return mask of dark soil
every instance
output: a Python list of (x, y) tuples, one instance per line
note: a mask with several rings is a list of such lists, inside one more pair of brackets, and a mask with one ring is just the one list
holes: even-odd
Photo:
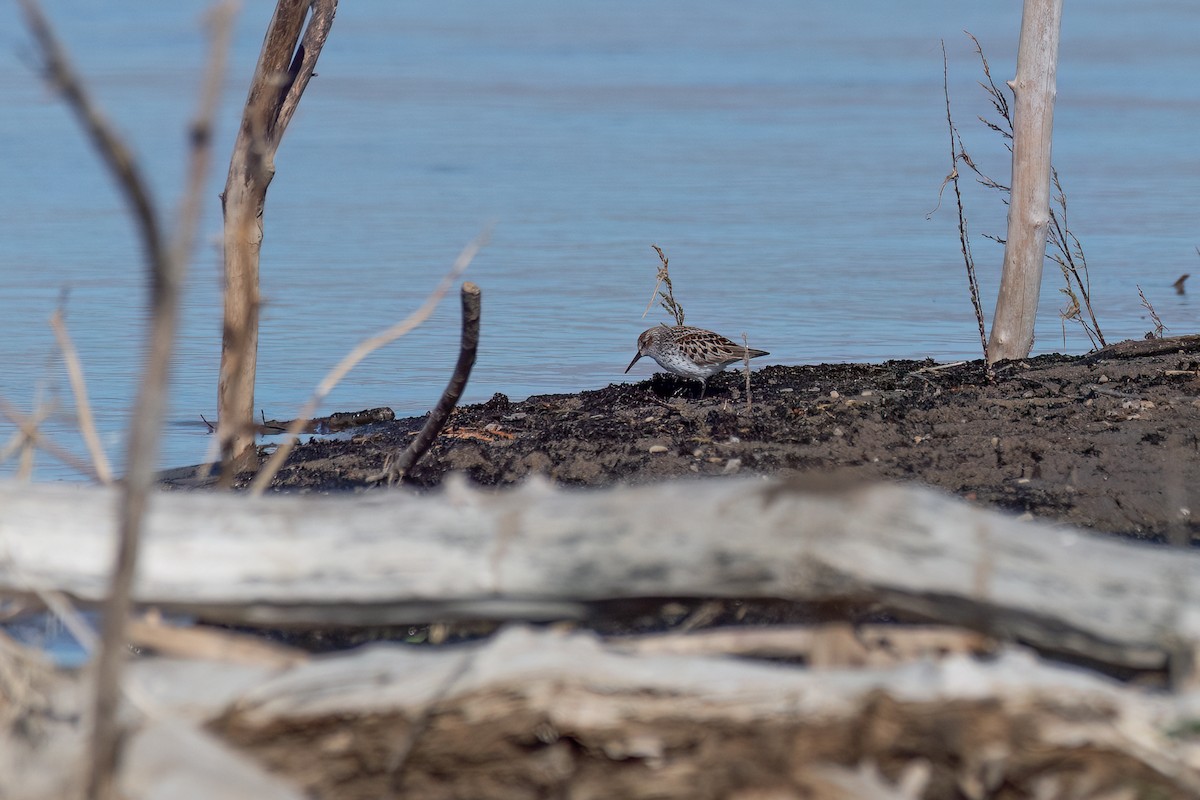
[[(537, 472), (566, 487), (642, 483), (692, 476), (778, 475), (837, 470), (849, 475), (916, 482), (946, 490), (980, 504), (1133, 537), (1157, 540), (1198, 533), (1188, 509), (1200, 475), (1200, 336), (1163, 341), (1129, 342), (1086, 357), (1050, 355), (999, 365), (995, 382), (990, 382), (980, 361), (951, 365), (915, 361), (766, 367), (753, 373), (748, 392), (743, 372), (730, 370), (712, 378), (702, 400), (697, 385), (662, 374), (642, 383), (613, 385), (579, 394), (534, 396), (517, 403), (498, 393), (487, 403), (460, 407), (437, 442), (405, 479), (410, 486), (434, 487), (453, 469), (484, 486), (505, 486)], [(375, 487), (389, 455), (405, 448), (425, 419), (411, 418), (376, 424), (347, 439), (315, 441), (297, 447), (274, 483), (282, 491), (350, 491)]]

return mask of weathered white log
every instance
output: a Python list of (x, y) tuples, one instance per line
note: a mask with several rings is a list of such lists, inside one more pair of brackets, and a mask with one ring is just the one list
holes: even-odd
[[(1138, 667), (1161, 667), (1165, 655), (1200, 642), (1200, 607), (1195, 596), (1200, 563), (1197, 553), (1123, 542), (983, 511), (933, 491), (887, 484), (824, 488), (751, 479), (618, 488), (611, 491), (561, 491), (539, 482), (499, 494), (454, 486), (435, 496), (385, 492), (348, 496), (249, 497), (198, 493), (165, 493), (152, 497), (135, 596), (139, 603), (239, 622), (361, 625), (470, 618), (544, 618), (580, 614), (585, 601), (653, 597), (766, 597), (799, 601), (864, 600), (1056, 650)], [(54, 588), (90, 604), (102, 601), (113, 538), (113, 491), (89, 487), (0, 485), (0, 593)]]
[[(129, 670), (130, 690), (160, 720), (184, 719), (209, 731), (309, 797), (525, 797), (548, 796), (644, 798), (805, 797), (992, 797), (1001, 784), (1015, 796), (1091, 797), (1100, 786), (1115, 796), (1135, 788), (1144, 796), (1200, 796), (1200, 754), (1185, 733), (1199, 696), (1165, 696), (1041, 662), (1026, 651), (1007, 650), (986, 661), (960, 656), (887, 668), (811, 670), (732, 659), (622, 653), (585, 634), (510, 628), (483, 644), (445, 648), (380, 645), (279, 669), (151, 659), (135, 661)], [(70, 676), (61, 676), (59, 689), (46, 692), (54, 714), (28, 713), (24, 724), (40, 726), (40, 740), (0, 727), (0, 762), (13, 755), (12, 770), (0, 770), (0, 797), (57, 797), (19, 792), (25, 780), (74, 762), (80, 749), (78, 716), (71, 714)], [(288, 796), (251, 770), (198, 769), (192, 747), (153, 741), (165, 723), (141, 722), (121, 780), (131, 800), (154, 796), (145, 789), (220, 779), (226, 796), (255, 796), (245, 788), (261, 784), (275, 796)], [(923, 788), (928, 792), (839, 794), (838, 785), (874, 781), (881, 787)], [(182, 728), (182, 741), (198, 736), (194, 729)], [(219, 765), (227, 757), (206, 744)]]
[(1050, 218), (1050, 196), (1053, 114), (1056, 95), (1056, 75), (1063, 0), (1024, 0), (1015, 80), (1010, 83), (1014, 97), (1010, 207), (1001, 282), (987, 351), (989, 362), (1026, 357), (1032, 348)]

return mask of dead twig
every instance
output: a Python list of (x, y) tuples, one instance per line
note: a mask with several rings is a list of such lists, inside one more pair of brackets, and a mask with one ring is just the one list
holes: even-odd
[(165, 622), (158, 613), (149, 613), (129, 624), (129, 643), (170, 657), (255, 665), (281, 668), (303, 663), (310, 657), (304, 651), (276, 643), (253, 635), (206, 627), (178, 627)]
[(467, 281), (461, 288), (462, 326), (460, 352), (453, 374), (441, 397), (417, 436), (393, 461), (386, 472), (389, 483), (393, 485), (400, 482), (408, 471), (422, 458), (448, 421), (468, 380), (475, 361), (479, 338), (481, 311), (481, 291), (476, 284)]
[(751, 377), (750, 354), (748, 344), (748, 336), (746, 332), (742, 333), (744, 349), (744, 358), (743, 356), (746, 400), (746, 410), (748, 413), (752, 411), (751, 386)]
[(90, 98), (36, 0), (20, 0), (26, 23), (38, 47), (47, 78), (59, 91), (80, 122), (126, 198), (142, 237), (149, 278), (151, 315), (147, 359), (130, 426), (125, 482), (119, 505), (119, 539), (97, 662), (90, 763), (87, 779), (88, 798), (113, 798), (122, 737), (116, 715), (125, 648), (125, 636), (142, 519), (152, 481), (166, 399), (166, 387), (178, 313), (178, 299), (192, 245), (211, 151), (211, 133), (232, 27), (232, 3), (218, 5), (212, 17), (213, 35), (199, 111), (192, 126), (188, 176), (173, 243), (169, 247), (146, 181), (131, 151)]
[(0, 397), (0, 413), (18, 428), (5, 446), (0, 451), (0, 463), (6, 460), (19, 450), (23, 455), (23, 465), (17, 476), (21, 480), (28, 480), (31, 476), (28, 472), (32, 465), (25, 463), (34, 449), (39, 449), (78, 471), (81, 475), (86, 475), (99, 481), (99, 477), (92, 467), (49, 439), (40, 430), (38, 426), (54, 410), (49, 407), (43, 408), (30, 415), (26, 415), (19, 411), (7, 401)]
[(955, 194), (961, 250), (967, 274), (969, 292), (978, 327), (987, 378), (990, 382), (995, 382), (995, 375), (988, 353), (988, 345), (985, 318), (981, 303), (975, 265), (970, 246), (967, 222), (959, 182), (958, 161), (963, 158), (973, 167), (962, 144), (961, 138), (952, 120), (950, 100), (948, 90), (948, 60), (943, 39), (942, 44), (944, 80), (944, 93), (951, 155), (952, 159), (951, 170), (943, 183), (950, 182)]
[[(1107, 344), (1100, 329), (1091, 300), (1090, 277), (1085, 255), (1078, 237), (1071, 231), (1067, 222), (1067, 201), (1056, 169), (1052, 168), (1052, 180), (1056, 193), (1052, 198), (1059, 208), (1050, 207), (1050, 225), (1047, 239), (1054, 249), (1047, 254), (1059, 267), (1066, 284), (1065, 294), (1072, 299), (1073, 305), (1068, 307), (1068, 311), (1074, 311), (1073, 316), (1063, 315), (1065, 319), (1073, 319), (1079, 322), (1093, 347), (1103, 347)], [(1085, 309), (1091, 321), (1090, 325), (1082, 318)], [(1072, 280), (1078, 295), (1072, 290)]]
[(452, 284), (460, 277), (489, 238), (490, 227), (483, 231), (462, 250), (449, 271), (417, 310), (398, 323), (360, 343), (329, 371), (285, 433), (285, 438), (251, 483), (250, 489), (251, 495), (261, 495), (270, 484), (292, 450), (307, 420), (312, 417), (319, 404), (352, 369), (371, 353), (403, 336), (421, 324), (430, 316)]
[(63, 356), (69, 380), (75, 400), (76, 414), (81, 433), (91, 456), (96, 476), (100, 483), (108, 486), (113, 480), (111, 467), (104, 450), (97, 431), (91, 409), (86, 384), (81, 363), (65, 324), (62, 305), (51, 316), (50, 323)]
[(1155, 326), (1152, 337), (1149, 332), (1146, 338), (1162, 339), (1165, 330), (1167, 329), (1153, 306), (1143, 292), (1140, 285), (1135, 284), (1142, 302), (1143, 307), (1146, 308)]

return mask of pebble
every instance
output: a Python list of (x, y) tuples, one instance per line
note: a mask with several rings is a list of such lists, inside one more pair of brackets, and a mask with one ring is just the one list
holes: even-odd
[(649, 447), (649, 452), (652, 454), (657, 454), (664, 453), (668, 451), (668, 447), (663, 445), (653, 445)]
[(836, 399), (840, 397), (840, 393), (835, 390), (831, 391), (830, 391), (829, 395), (831, 399)]

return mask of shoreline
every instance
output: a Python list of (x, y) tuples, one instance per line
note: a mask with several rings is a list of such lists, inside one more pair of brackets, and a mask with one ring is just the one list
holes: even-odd
[[(499, 393), (485, 403), (460, 406), (428, 454), (410, 472), (405, 483), (416, 489), (433, 489), (452, 470), (483, 487), (507, 487), (538, 473), (563, 486), (588, 487), (646, 483), (691, 476), (752, 475), (797, 477), (834, 472), (846, 480), (904, 480), (938, 488), (984, 506), (1158, 542), (1184, 528), (1190, 537), (1200, 531), (1188, 513), (1187, 488), (1200, 482), (1200, 453), (1194, 431), (1200, 429), (1200, 336), (1172, 340), (1132, 341), (1084, 356), (1045, 355), (999, 365), (996, 383), (988, 384), (981, 360), (942, 365), (924, 361), (762, 367), (751, 374), (748, 398), (744, 373), (733, 369), (714, 376), (702, 401), (695, 386), (668, 375), (571, 394), (536, 395), (516, 402)], [(346, 438), (299, 443), (271, 487), (274, 491), (328, 492), (369, 490), (389, 455), (402, 449), (423, 423), (423, 416), (371, 424)], [(188, 488), (184, 467), (166, 485)], [(251, 474), (239, 475), (236, 486), (246, 486)]]

